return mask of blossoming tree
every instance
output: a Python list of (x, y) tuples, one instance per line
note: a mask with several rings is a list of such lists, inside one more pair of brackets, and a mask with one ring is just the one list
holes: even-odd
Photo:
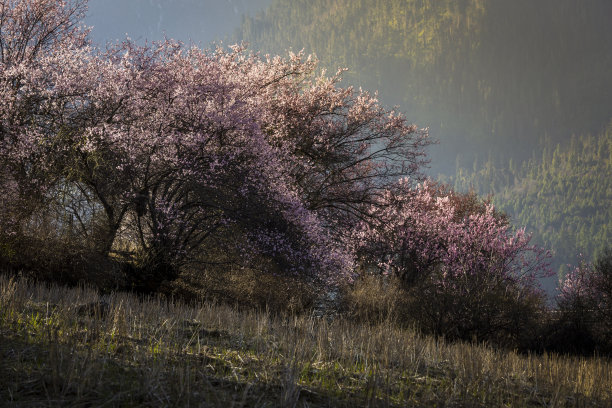
[[(221, 247), (226, 262), (242, 266), (264, 261), (267, 267), (331, 285), (349, 279), (359, 264), (372, 264), (411, 283), (428, 280), (461, 296), (474, 296), (486, 288), (509, 284), (522, 288), (533, 289), (535, 277), (544, 270), (541, 256), (521, 230), (515, 231), (490, 207), (462, 214), (454, 195), (436, 193), (429, 183), (415, 189), (416, 182), (424, 180), (421, 170), (426, 161), (424, 149), (430, 142), (426, 131), (408, 123), (401, 114), (382, 108), (373, 94), (340, 85), (341, 71), (330, 77), (317, 72), (317, 62), (298, 53), (287, 58), (260, 56), (237, 46), (229, 49), (203, 50), (168, 41), (142, 46), (127, 41), (99, 50), (87, 42), (87, 30), (79, 27), (87, 1), (0, 0), (0, 158), (6, 218), (3, 230), (24, 230), (43, 220), (55, 236), (68, 236), (100, 255), (135, 265), (133, 287), (154, 292), (164, 280), (173, 280), (186, 264), (218, 262), (208, 254)], [(20, 218), (12, 216), (30, 200), (39, 206)]]
[(315, 75), (316, 62), (296, 54), (287, 59), (258, 57), (241, 49), (206, 51), (168, 41), (141, 48), (127, 41), (100, 52), (86, 44), (86, 32), (76, 27), (86, 2), (57, 2), (26, 0), (2, 3), (2, 12), (8, 16), (3, 27), (4, 61), (2, 73), (3, 84), (18, 83), (17, 88), (6, 85), (2, 114), (4, 168), (25, 170), (20, 186), (36, 181), (36, 189), (64, 215), (53, 224), (60, 229), (66, 228), (66, 215), (78, 233), (100, 253), (111, 254), (121, 242), (129, 241), (133, 254), (139, 254), (145, 270), (157, 272), (146, 277), (152, 289), (162, 280), (175, 278), (181, 264), (200, 259), (204, 242), (234, 233), (238, 253), (270, 256), (284, 270), (331, 282), (351, 274), (353, 256), (346, 244), (346, 228), (365, 218), (377, 195), (398, 175), (418, 177), (419, 166), (424, 162), (423, 147), (429, 144), (425, 133), (408, 124), (401, 116), (385, 110), (369, 94), (338, 86), (339, 75), (330, 79)]

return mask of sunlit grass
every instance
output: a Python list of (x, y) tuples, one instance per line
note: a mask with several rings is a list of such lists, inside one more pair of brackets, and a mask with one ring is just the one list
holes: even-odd
[[(524, 356), (463, 343), (451, 344), (382, 322), (374, 327), (337, 318), (331, 321), (310, 316), (274, 316), (267, 312), (240, 311), (227, 306), (207, 303), (194, 307), (178, 302), (150, 298), (142, 300), (125, 293), (115, 293), (102, 299), (93, 290), (85, 288), (69, 289), (0, 277), (0, 400), (11, 406), (194, 406), (252, 407), (387, 406), (610, 406), (612, 402), (612, 363), (607, 359), (566, 357), (548, 354)], [(95, 305), (102, 300), (108, 303), (108, 311), (79, 307), (83, 305)]]

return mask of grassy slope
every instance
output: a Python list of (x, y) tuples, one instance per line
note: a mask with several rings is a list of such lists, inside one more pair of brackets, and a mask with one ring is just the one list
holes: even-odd
[(105, 317), (84, 315), (75, 305), (100, 300), (92, 290), (42, 286), (0, 276), (0, 405), (18, 406), (198, 406), (248, 407), (403, 406), (610, 406), (612, 402), (612, 364), (609, 360), (558, 357), (554, 355), (522, 356), (466, 344), (447, 344), (386, 323), (373, 327), (337, 319), (332, 322), (312, 317), (275, 317), (263, 312), (240, 312), (230, 307), (206, 304), (197, 307), (151, 299), (142, 301), (128, 294), (118, 293), (108, 297), (109, 311)]

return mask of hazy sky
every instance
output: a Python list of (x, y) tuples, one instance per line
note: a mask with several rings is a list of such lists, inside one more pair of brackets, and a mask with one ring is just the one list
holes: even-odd
[(93, 26), (92, 37), (95, 42), (102, 44), (111, 41), (124, 39), (127, 34), (130, 38), (139, 42), (146, 40), (161, 40), (165, 36), (186, 42), (192, 42), (203, 47), (208, 47), (211, 43), (230, 38), (234, 31), (241, 23), (242, 15), (246, 13), (253, 14), (267, 6), (271, 0), (89, 0), (89, 9), (85, 24), (89, 26)]

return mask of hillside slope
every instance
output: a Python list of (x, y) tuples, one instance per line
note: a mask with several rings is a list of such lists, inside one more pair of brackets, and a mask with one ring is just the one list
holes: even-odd
[[(158, 299), (139, 300), (130, 294), (116, 293), (102, 299), (91, 290), (32, 284), (0, 276), (0, 404), (19, 407), (95, 406), (318, 407), (370, 407), (439, 406), (503, 407), (574, 406), (607, 407), (612, 401), (612, 369), (610, 361), (593, 358), (571, 358), (545, 354), (525, 356), (462, 343), (450, 344), (396, 328), (386, 321), (372, 327), (338, 319), (331, 322), (311, 316), (274, 316), (266, 312), (241, 312), (226, 306), (204, 304), (194, 307)], [(105, 305), (104, 308), (85, 308), (81, 305)]]

